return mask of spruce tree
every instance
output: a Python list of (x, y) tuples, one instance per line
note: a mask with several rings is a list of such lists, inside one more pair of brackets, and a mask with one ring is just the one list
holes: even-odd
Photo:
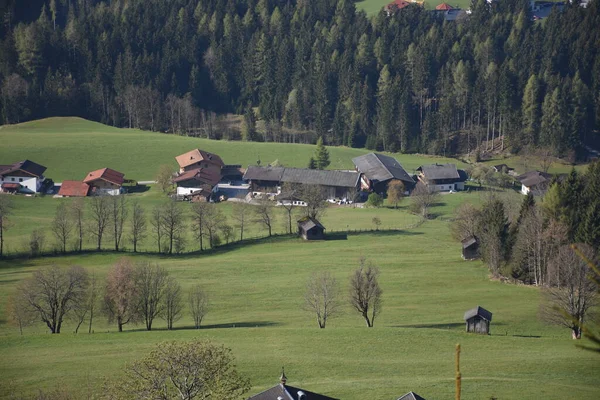
[(320, 137), (317, 142), (317, 147), (315, 151), (314, 161), (316, 169), (324, 170), (326, 167), (330, 165), (329, 153), (326, 147), (324, 146), (322, 137)]
[(536, 76), (534, 73), (528, 80), (523, 97), (522, 104), (522, 122), (523, 144), (528, 145), (532, 145), (536, 144), (540, 125), (540, 111), (539, 84)]

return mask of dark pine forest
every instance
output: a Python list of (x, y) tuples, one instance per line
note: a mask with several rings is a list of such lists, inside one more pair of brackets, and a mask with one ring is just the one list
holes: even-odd
[[(182, 134), (220, 137), (219, 131), (203, 129), (227, 113), (244, 115), (239, 139), (268, 141), (313, 142), (322, 136), (325, 143), (390, 151), (453, 154), (466, 151), (510, 148), (515, 151), (544, 147), (556, 155), (574, 159), (582, 154), (583, 144), (595, 144), (600, 116), (600, 0), (595, 0), (585, 9), (574, 4), (540, 22), (533, 22), (527, 0), (502, 0), (488, 5), (485, 0), (473, 0), (471, 15), (451, 23), (416, 5), (388, 15), (383, 11), (369, 18), (349, 0), (187, 0), (5, 0), (0, 31), (0, 76), (2, 123), (14, 123), (44, 117), (74, 115), (121, 127), (131, 127)], [(262, 119), (260, 130), (255, 129), (256, 121)]]

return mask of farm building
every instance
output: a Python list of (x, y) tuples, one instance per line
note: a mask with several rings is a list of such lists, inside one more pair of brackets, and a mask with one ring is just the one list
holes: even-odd
[(218, 155), (198, 149), (195, 149), (176, 157), (176, 160), (180, 168), (180, 174), (200, 168), (217, 171), (220, 175), (222, 167), (224, 167), (224, 164), (222, 160)]
[(177, 195), (182, 196), (191, 194), (197, 191), (204, 190), (209, 186), (211, 192), (218, 183), (220, 179), (220, 171), (213, 168), (197, 168), (181, 173), (176, 177), (173, 180), (177, 187)]
[(506, 173), (510, 175), (515, 175), (514, 168), (510, 167), (506, 164), (497, 164), (499, 165), (495, 165), (491, 168), (493, 168), (494, 172), (501, 173)]
[(467, 332), (483, 334), (490, 334), (490, 327), (492, 319), (492, 313), (482, 307), (478, 306), (474, 308), (465, 312), (464, 317), (465, 322), (466, 320), (466, 330)]
[(82, 183), (88, 184), (90, 187), (92, 192), (97, 195), (118, 195), (122, 193), (122, 186), (124, 182), (124, 174), (109, 168), (98, 169), (87, 174)]
[(426, 185), (430, 190), (439, 191), (453, 191), (464, 190), (464, 182), (466, 179), (466, 172), (457, 169), (455, 164), (432, 164), (420, 166), (417, 170), (418, 172), (418, 179)]
[(411, 391), (411, 392), (408, 393), (404, 395), (397, 399), (398, 400), (426, 400), (421, 396)]
[(200, 189), (188, 194), (183, 195), (183, 200), (194, 202), (209, 202), (212, 194), (213, 194), (212, 187), (209, 185), (203, 185)]
[(527, 195), (530, 192), (535, 195), (543, 195), (548, 188), (552, 178), (552, 175), (550, 174), (538, 171), (530, 171), (517, 177), (522, 186), (520, 191), (523, 195)]
[(280, 378), (280, 383), (269, 389), (248, 398), (248, 400), (277, 400), (281, 399), (290, 400), (337, 400), (337, 399), (324, 395), (316, 393), (300, 388), (287, 385), (287, 378), (283, 372)]
[(325, 227), (317, 220), (313, 218), (309, 217), (305, 217), (297, 221), (298, 227), (298, 233), (303, 239), (308, 240), (324, 240), (324, 235)]
[(414, 187), (415, 183), (414, 179), (408, 174), (397, 160), (391, 157), (375, 153), (371, 153), (357, 157), (352, 160), (355, 166), (357, 172), (361, 172), (361, 190), (372, 191), (381, 194), (386, 193), (388, 183), (394, 179), (402, 181), (407, 191), (409, 191)]
[(248, 166), (243, 179), (250, 182), (250, 190), (254, 195), (265, 194), (271, 196), (275, 196), (281, 192), (281, 185), (285, 183), (309, 185), (318, 185), (323, 187), (327, 199), (353, 199), (359, 189), (360, 179), (360, 173), (353, 171), (318, 170), (280, 167), (268, 167)]
[(45, 178), (43, 174), (47, 168), (29, 160), (25, 160), (9, 165), (0, 165), (0, 192), (4, 192), (15, 193), (19, 192), (29, 194), (39, 192), (43, 185)]
[(85, 197), (90, 194), (91, 188), (87, 183), (80, 181), (66, 180), (68, 181), (63, 181), (58, 192), (58, 195), (64, 197)]
[(475, 237), (471, 236), (461, 241), (462, 247), (462, 258), (465, 260), (473, 260), (479, 258), (479, 243)]

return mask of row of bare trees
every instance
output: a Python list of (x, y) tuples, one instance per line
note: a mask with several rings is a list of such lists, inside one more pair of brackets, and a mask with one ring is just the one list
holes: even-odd
[[(16, 292), (9, 300), (9, 315), (22, 334), (24, 327), (39, 321), (46, 324), (51, 333), (60, 333), (63, 323), (67, 319), (75, 323), (75, 334), (86, 321), (88, 326), (88, 333), (92, 332), (93, 322), (98, 312), (107, 317), (109, 323), (116, 323), (119, 332), (123, 331), (123, 326), (129, 323), (143, 323), (147, 330), (151, 330), (156, 317), (164, 319), (169, 330), (174, 329), (174, 324), (183, 316), (184, 296), (180, 284), (163, 268), (158, 265), (145, 262), (135, 264), (126, 258), (116, 262), (108, 273), (102, 285), (93, 273), (89, 274), (84, 268), (77, 266), (67, 268), (52, 266), (40, 269), (18, 286)], [(200, 327), (202, 321), (209, 309), (209, 300), (206, 291), (199, 285), (195, 285), (188, 294), (189, 310), (196, 328)]]
[[(351, 306), (365, 321), (368, 327), (373, 327), (376, 317), (380, 314), (382, 306), (382, 296), (383, 292), (379, 284), (379, 268), (362, 257), (359, 266), (351, 275), (349, 279), (348, 301)], [(341, 311), (340, 288), (337, 279), (328, 271), (321, 271), (313, 274), (307, 281), (304, 299), (304, 309), (315, 314), (319, 328), (324, 329), (328, 320), (338, 315)]]

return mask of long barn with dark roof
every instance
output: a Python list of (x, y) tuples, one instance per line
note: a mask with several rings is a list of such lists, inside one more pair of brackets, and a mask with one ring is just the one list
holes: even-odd
[(415, 184), (414, 179), (409, 175), (398, 161), (392, 157), (376, 153), (370, 153), (354, 158), (352, 160), (358, 172), (362, 173), (361, 180), (361, 189), (374, 191), (378, 193), (386, 193), (389, 181), (396, 180), (402, 181), (407, 191), (411, 190)]

